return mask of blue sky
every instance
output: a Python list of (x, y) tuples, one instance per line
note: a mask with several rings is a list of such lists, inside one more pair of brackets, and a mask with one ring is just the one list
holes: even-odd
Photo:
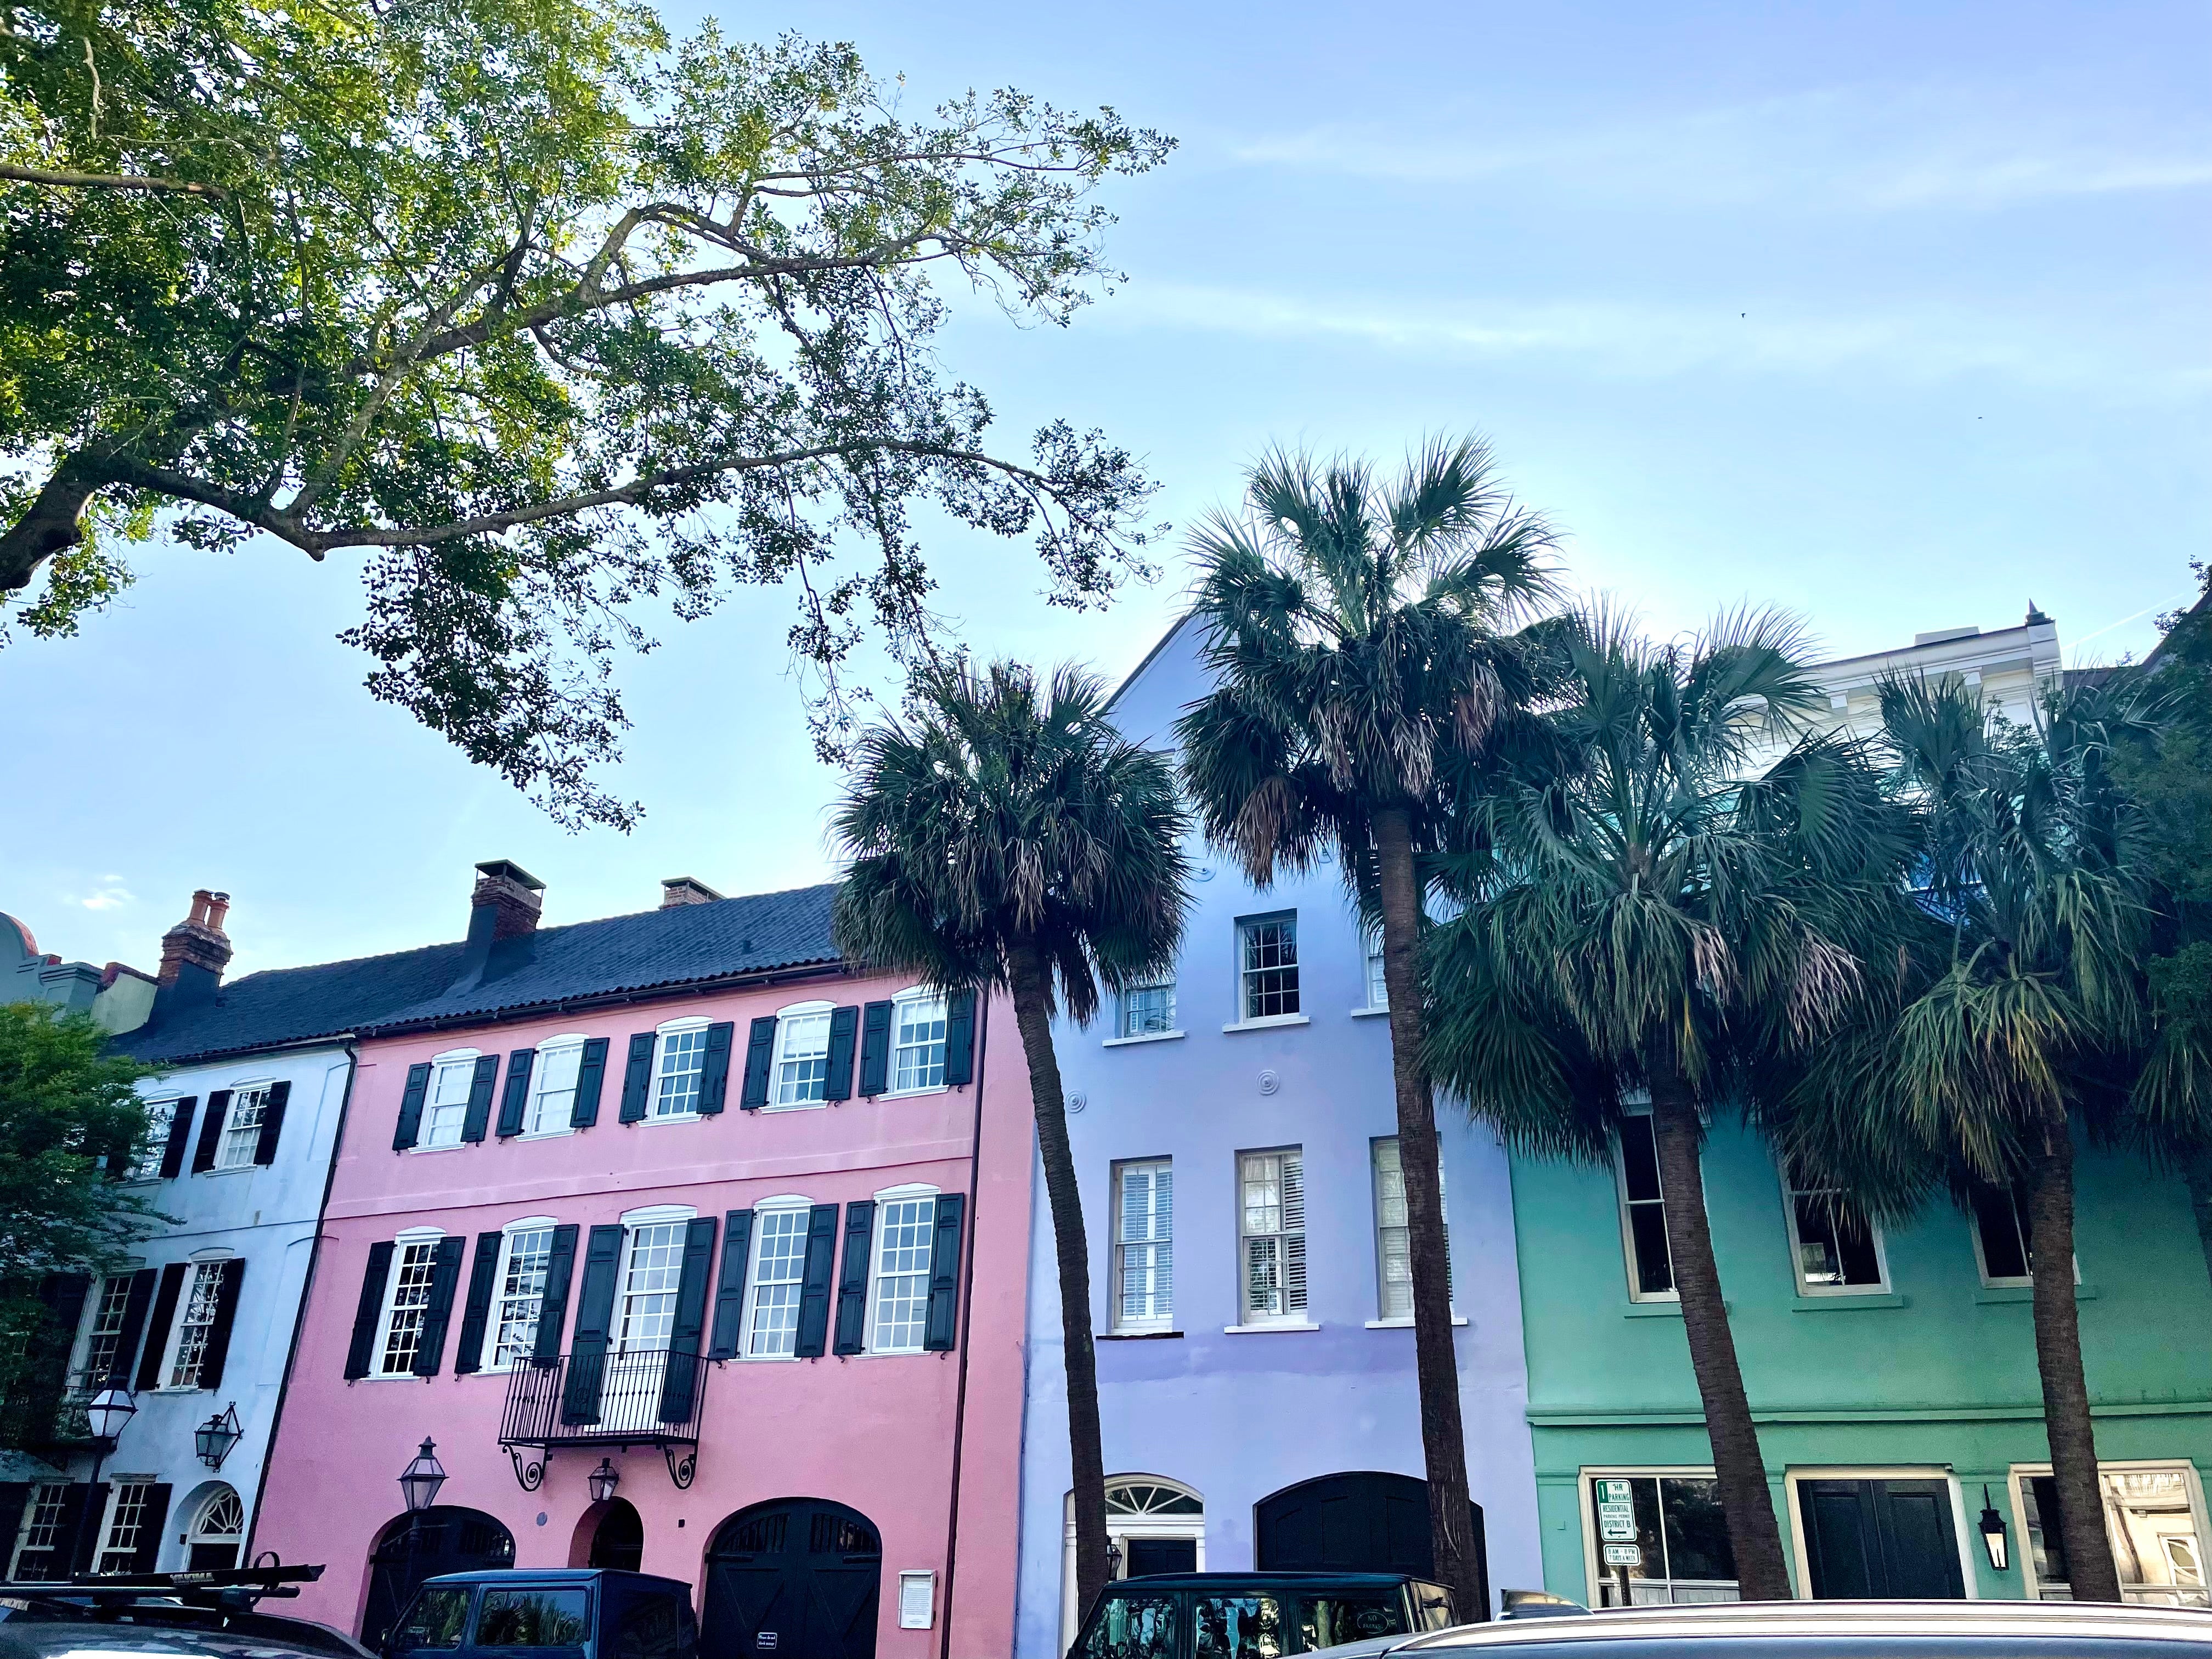
[[(1234, 494), (1239, 465), (1273, 440), (1394, 456), (1425, 432), (1482, 430), (1518, 492), (1560, 524), (1573, 581), (1630, 602), (1664, 633), (1746, 599), (1796, 609), (1835, 654), (1878, 648), (1935, 627), (2015, 623), (2032, 599), (2057, 619), (2072, 661), (2142, 652), (2212, 531), (2207, 193), (2212, 193), (2212, 11), (2202, 4), (1592, 4), (930, 6), (870, 2), (795, 14), (721, 11), (728, 29), (850, 39), (919, 106), (971, 86), (1016, 85), (1066, 105), (1106, 103), (1182, 141), (1169, 167), (1114, 188), (1110, 253), (1130, 280), (1066, 330), (1018, 330), (968, 304), (943, 338), (948, 366), (991, 393), (1008, 447), (1050, 416), (1100, 426), (1149, 460), (1177, 526)], [(728, 892), (799, 884), (827, 872), (823, 813), (838, 781), (811, 758), (782, 650), (785, 599), (754, 592), (623, 670), (636, 726), (616, 786), (648, 810), (635, 834), (564, 835), (502, 784), (358, 689), (367, 665), (331, 638), (358, 613), (357, 567), (258, 544), (219, 556), (155, 544), (126, 604), (64, 644), (16, 643), (0, 655), (9, 735), (0, 749), (0, 903), (63, 955), (151, 964), (194, 885), (231, 890), (237, 971), (401, 948), (459, 934), (474, 860), (510, 856), (547, 880), (549, 921), (646, 908), (663, 876), (693, 873)], [(1099, 617), (1048, 611), (1027, 549), (963, 532), (933, 544), (943, 608), (976, 650), (1128, 669), (1174, 613), (1180, 570)]]

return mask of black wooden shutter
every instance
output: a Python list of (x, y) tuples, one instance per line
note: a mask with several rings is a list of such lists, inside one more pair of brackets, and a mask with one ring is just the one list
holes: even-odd
[(590, 1231), (563, 1398), (562, 1421), (570, 1425), (598, 1423), (605, 1361), (610, 1342), (611, 1315), (625, 1229), (618, 1224), (594, 1225)]
[(627, 1064), (618, 1115), (622, 1122), (636, 1122), (645, 1119), (656, 1042), (655, 1032), (635, 1033), (629, 1039)]
[(698, 1109), (702, 1115), (718, 1115), (724, 1110), (734, 1030), (733, 1022), (720, 1022), (708, 1026)]
[(265, 1166), (274, 1164), (288, 1104), (291, 1085), (289, 1080), (281, 1080), (271, 1085), (267, 1096), (253, 1160), (256, 1164)]
[(348, 1381), (369, 1375), (375, 1334), (381, 1313), (395, 1246), (390, 1241), (374, 1243), (369, 1250), (343, 1373)]
[(544, 1290), (533, 1347), (533, 1358), (543, 1361), (555, 1359), (560, 1355), (580, 1229), (575, 1224), (563, 1224), (554, 1228)]
[(464, 1253), (463, 1241), (455, 1236), (439, 1239), (434, 1254), (434, 1267), (412, 1374), (425, 1377), (436, 1375), (441, 1367)]
[(130, 1572), (143, 1574), (155, 1573), (171, 1505), (173, 1489), (169, 1484), (151, 1484), (142, 1515)]
[(88, 1379), (88, 1386), (130, 1389), (139, 1344), (159, 1274), (149, 1267), (132, 1273), (121, 1330), (108, 1374), (101, 1380)]
[(483, 1055), (475, 1060), (465, 1111), (462, 1137), (465, 1142), (483, 1142), (489, 1127), (491, 1104), (500, 1066), (498, 1055)]
[(800, 1306), (794, 1348), (795, 1357), (819, 1357), (826, 1351), (838, 1206), (830, 1204), (812, 1206), (811, 1209)]
[(963, 1194), (943, 1194), (937, 1200), (932, 1254), (931, 1279), (926, 1319), (924, 1347), (926, 1351), (950, 1351), (954, 1346), (957, 1317), (960, 1261), (965, 1199)]
[(777, 1025), (775, 1016), (764, 1016), (751, 1020), (741, 1092), (741, 1109), (756, 1110), (767, 1103), (770, 1068)]
[(431, 1070), (429, 1063), (421, 1062), (410, 1066), (398, 1115), (392, 1145), (395, 1151), (410, 1149), (417, 1144)]
[(664, 1424), (684, 1425), (691, 1419), (696, 1402), (696, 1389), (706, 1321), (708, 1295), (714, 1273), (714, 1256), (717, 1223), (709, 1216), (688, 1222), (659, 1417)]
[(191, 1161), (191, 1172), (198, 1173), (213, 1169), (233, 1091), (223, 1090), (212, 1092), (209, 1097)]
[(583, 1046), (570, 1127), (579, 1128), (592, 1127), (596, 1123), (610, 1042), (605, 1037), (589, 1038)]
[(137, 1376), (137, 1388), (142, 1391), (161, 1387), (161, 1374), (167, 1343), (186, 1270), (186, 1263), (169, 1263), (161, 1271), (148, 1322), (146, 1337)]
[(743, 1307), (748, 1267), (752, 1213), (750, 1210), (732, 1210), (726, 1213), (720, 1273), (718, 1278), (708, 1358), (724, 1359), (738, 1357), (741, 1348)]
[(836, 1313), (835, 1352), (840, 1355), (858, 1354), (865, 1350), (866, 1318), (875, 1206), (874, 1200), (858, 1200), (847, 1205), (842, 1257)]
[(459, 1340), (453, 1367), (457, 1375), (479, 1371), (503, 1237), (500, 1231), (486, 1231), (477, 1236)]
[(864, 1008), (860, 1055), (859, 1095), (871, 1098), (887, 1091), (893, 1003), (889, 1000), (868, 1002)]
[(520, 1134), (525, 1126), (529, 1087), (534, 1066), (534, 1049), (522, 1048), (511, 1052), (497, 1126), (497, 1134), (502, 1138)]
[(945, 1080), (948, 1086), (968, 1085), (972, 1081), (975, 1033), (975, 994), (971, 989), (954, 993), (948, 1000)]
[(173, 1179), (183, 1172), (198, 1097), (187, 1097), (176, 1101), (159, 1171), (161, 1179)]
[[(106, 1481), (86, 1486), (70, 1486), (57, 1535), (57, 1553), (70, 1562), (64, 1573), (89, 1572), (105, 1519), (110, 1486)], [(84, 1518), (88, 1510), (91, 1513), (88, 1525)]]
[(209, 1333), (198, 1387), (212, 1390), (221, 1386), (247, 1265), (244, 1258), (234, 1258), (223, 1263), (222, 1277), (217, 1287), (215, 1316)]
[(851, 1098), (853, 1091), (854, 1047), (860, 1012), (859, 1005), (835, 1006), (831, 1014), (823, 1099), (839, 1103)]

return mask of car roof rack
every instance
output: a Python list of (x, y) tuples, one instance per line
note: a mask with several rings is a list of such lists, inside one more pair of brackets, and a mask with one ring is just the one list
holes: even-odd
[(319, 1581), (325, 1568), (320, 1565), (275, 1565), (258, 1567), (137, 1574), (81, 1575), (64, 1581), (8, 1583), (0, 1586), (0, 1595), (9, 1599), (115, 1602), (173, 1596), (187, 1605), (216, 1607), (227, 1611), (245, 1611), (263, 1598), (292, 1598), (299, 1595), (298, 1584)]

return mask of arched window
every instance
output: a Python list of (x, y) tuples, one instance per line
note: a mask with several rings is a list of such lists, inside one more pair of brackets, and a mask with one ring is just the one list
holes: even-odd
[(222, 1571), (236, 1567), (245, 1531), (245, 1513), (240, 1496), (228, 1485), (219, 1485), (204, 1497), (191, 1517), (187, 1534), (186, 1568), (191, 1571)]
[[(1115, 1578), (1164, 1572), (1203, 1571), (1205, 1565), (1205, 1514), (1202, 1497), (1195, 1489), (1169, 1478), (1148, 1474), (1109, 1475), (1105, 1485), (1110, 1571)], [(1065, 1523), (1061, 1647), (1064, 1651), (1075, 1640), (1078, 1613), (1075, 1601), (1075, 1522), (1072, 1492), (1064, 1503)]]

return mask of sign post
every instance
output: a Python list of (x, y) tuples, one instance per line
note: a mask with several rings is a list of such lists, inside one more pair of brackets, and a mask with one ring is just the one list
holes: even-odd
[(1615, 1576), (1620, 1606), (1632, 1606), (1631, 1571), (1643, 1566), (1643, 1553), (1638, 1540), (1632, 1483), (1627, 1479), (1601, 1479), (1595, 1481), (1598, 1518), (1603, 1563)]

